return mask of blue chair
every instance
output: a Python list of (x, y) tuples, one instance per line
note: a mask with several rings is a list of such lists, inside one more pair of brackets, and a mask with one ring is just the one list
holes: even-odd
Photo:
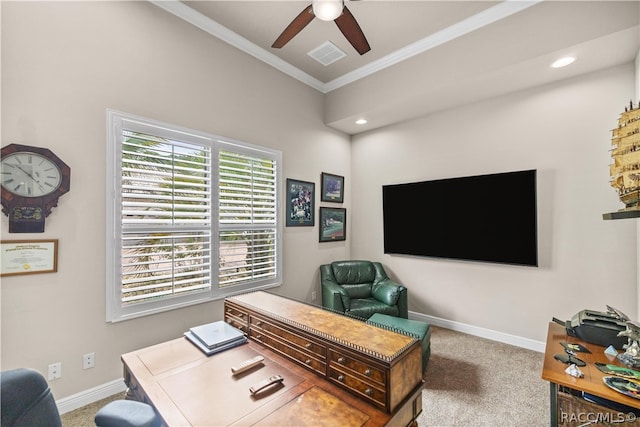
[[(36, 370), (23, 368), (0, 372), (0, 427), (62, 427), (60, 416), (52, 393), (45, 378)], [(98, 427), (156, 427), (160, 425), (160, 420), (151, 406), (140, 402), (124, 400), (117, 400), (106, 405), (96, 413), (95, 422)]]

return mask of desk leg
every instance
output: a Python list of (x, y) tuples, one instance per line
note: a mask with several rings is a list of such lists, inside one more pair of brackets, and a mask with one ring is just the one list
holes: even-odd
[(556, 383), (550, 382), (550, 427), (558, 427), (558, 386)]

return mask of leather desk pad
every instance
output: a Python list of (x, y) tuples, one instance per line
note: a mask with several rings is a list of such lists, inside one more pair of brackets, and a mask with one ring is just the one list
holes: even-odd
[[(225, 351), (217, 354), (206, 363), (196, 365), (159, 380), (158, 383), (193, 426), (211, 426), (230, 425), (299, 384), (305, 380), (265, 356), (263, 364), (236, 376), (232, 376), (230, 368), (259, 354), (247, 346), (240, 346), (231, 351)], [(255, 397), (251, 395), (248, 388), (273, 375), (281, 375), (285, 382), (266, 389)]]

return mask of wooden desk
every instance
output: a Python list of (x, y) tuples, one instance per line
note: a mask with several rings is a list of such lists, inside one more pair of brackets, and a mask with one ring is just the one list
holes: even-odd
[[(422, 412), (422, 390), (420, 346), (416, 339), (322, 310), (264, 293), (253, 293), (227, 300), (225, 317), (239, 318), (251, 340), (247, 343), (208, 357), (184, 337), (122, 355), (124, 378), (129, 389), (127, 397), (154, 405), (166, 426), (331, 426), (342, 427), (415, 426), (417, 417)], [(276, 374), (284, 376), (284, 383), (268, 389), (257, 397), (250, 395), (249, 388), (262, 380)], [(231, 367), (261, 354), (265, 359), (262, 365), (237, 376), (231, 376)], [(269, 316), (275, 310), (290, 317)], [(289, 319), (303, 317), (300, 324)]]
[[(550, 321), (548, 332), (543, 369), (541, 378), (550, 382), (551, 426), (572, 426), (586, 423), (595, 417), (608, 417), (613, 420), (617, 420), (626, 415), (586, 401), (580, 397), (583, 392), (636, 408), (640, 408), (640, 400), (629, 397), (612, 390), (604, 384), (603, 377), (607, 376), (593, 364), (597, 362), (625, 366), (614, 357), (608, 356), (604, 353), (604, 347), (582, 341), (575, 337), (568, 336), (565, 329), (560, 325)], [(584, 378), (578, 378), (571, 376), (564, 372), (568, 365), (554, 359), (554, 354), (565, 354), (564, 349), (560, 342), (581, 344), (591, 351), (591, 353), (577, 353), (577, 357), (585, 362), (586, 366), (580, 368), (584, 374)], [(640, 426), (640, 422), (631, 416), (631, 422), (617, 423), (622, 426)]]

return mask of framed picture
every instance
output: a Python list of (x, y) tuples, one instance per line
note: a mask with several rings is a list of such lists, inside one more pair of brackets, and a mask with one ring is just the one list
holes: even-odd
[(314, 226), (315, 196), (315, 183), (291, 179), (286, 179), (286, 226)]
[(342, 241), (346, 240), (346, 208), (338, 208), (320, 207), (319, 214), (320, 219), (319, 236), (319, 242)]
[(57, 272), (57, 255), (58, 239), (50, 240), (4, 240), (0, 242), (1, 262), (0, 276), (5, 276)]
[(344, 198), (344, 178), (345, 177), (322, 172), (321, 177), (321, 201), (342, 203)]

